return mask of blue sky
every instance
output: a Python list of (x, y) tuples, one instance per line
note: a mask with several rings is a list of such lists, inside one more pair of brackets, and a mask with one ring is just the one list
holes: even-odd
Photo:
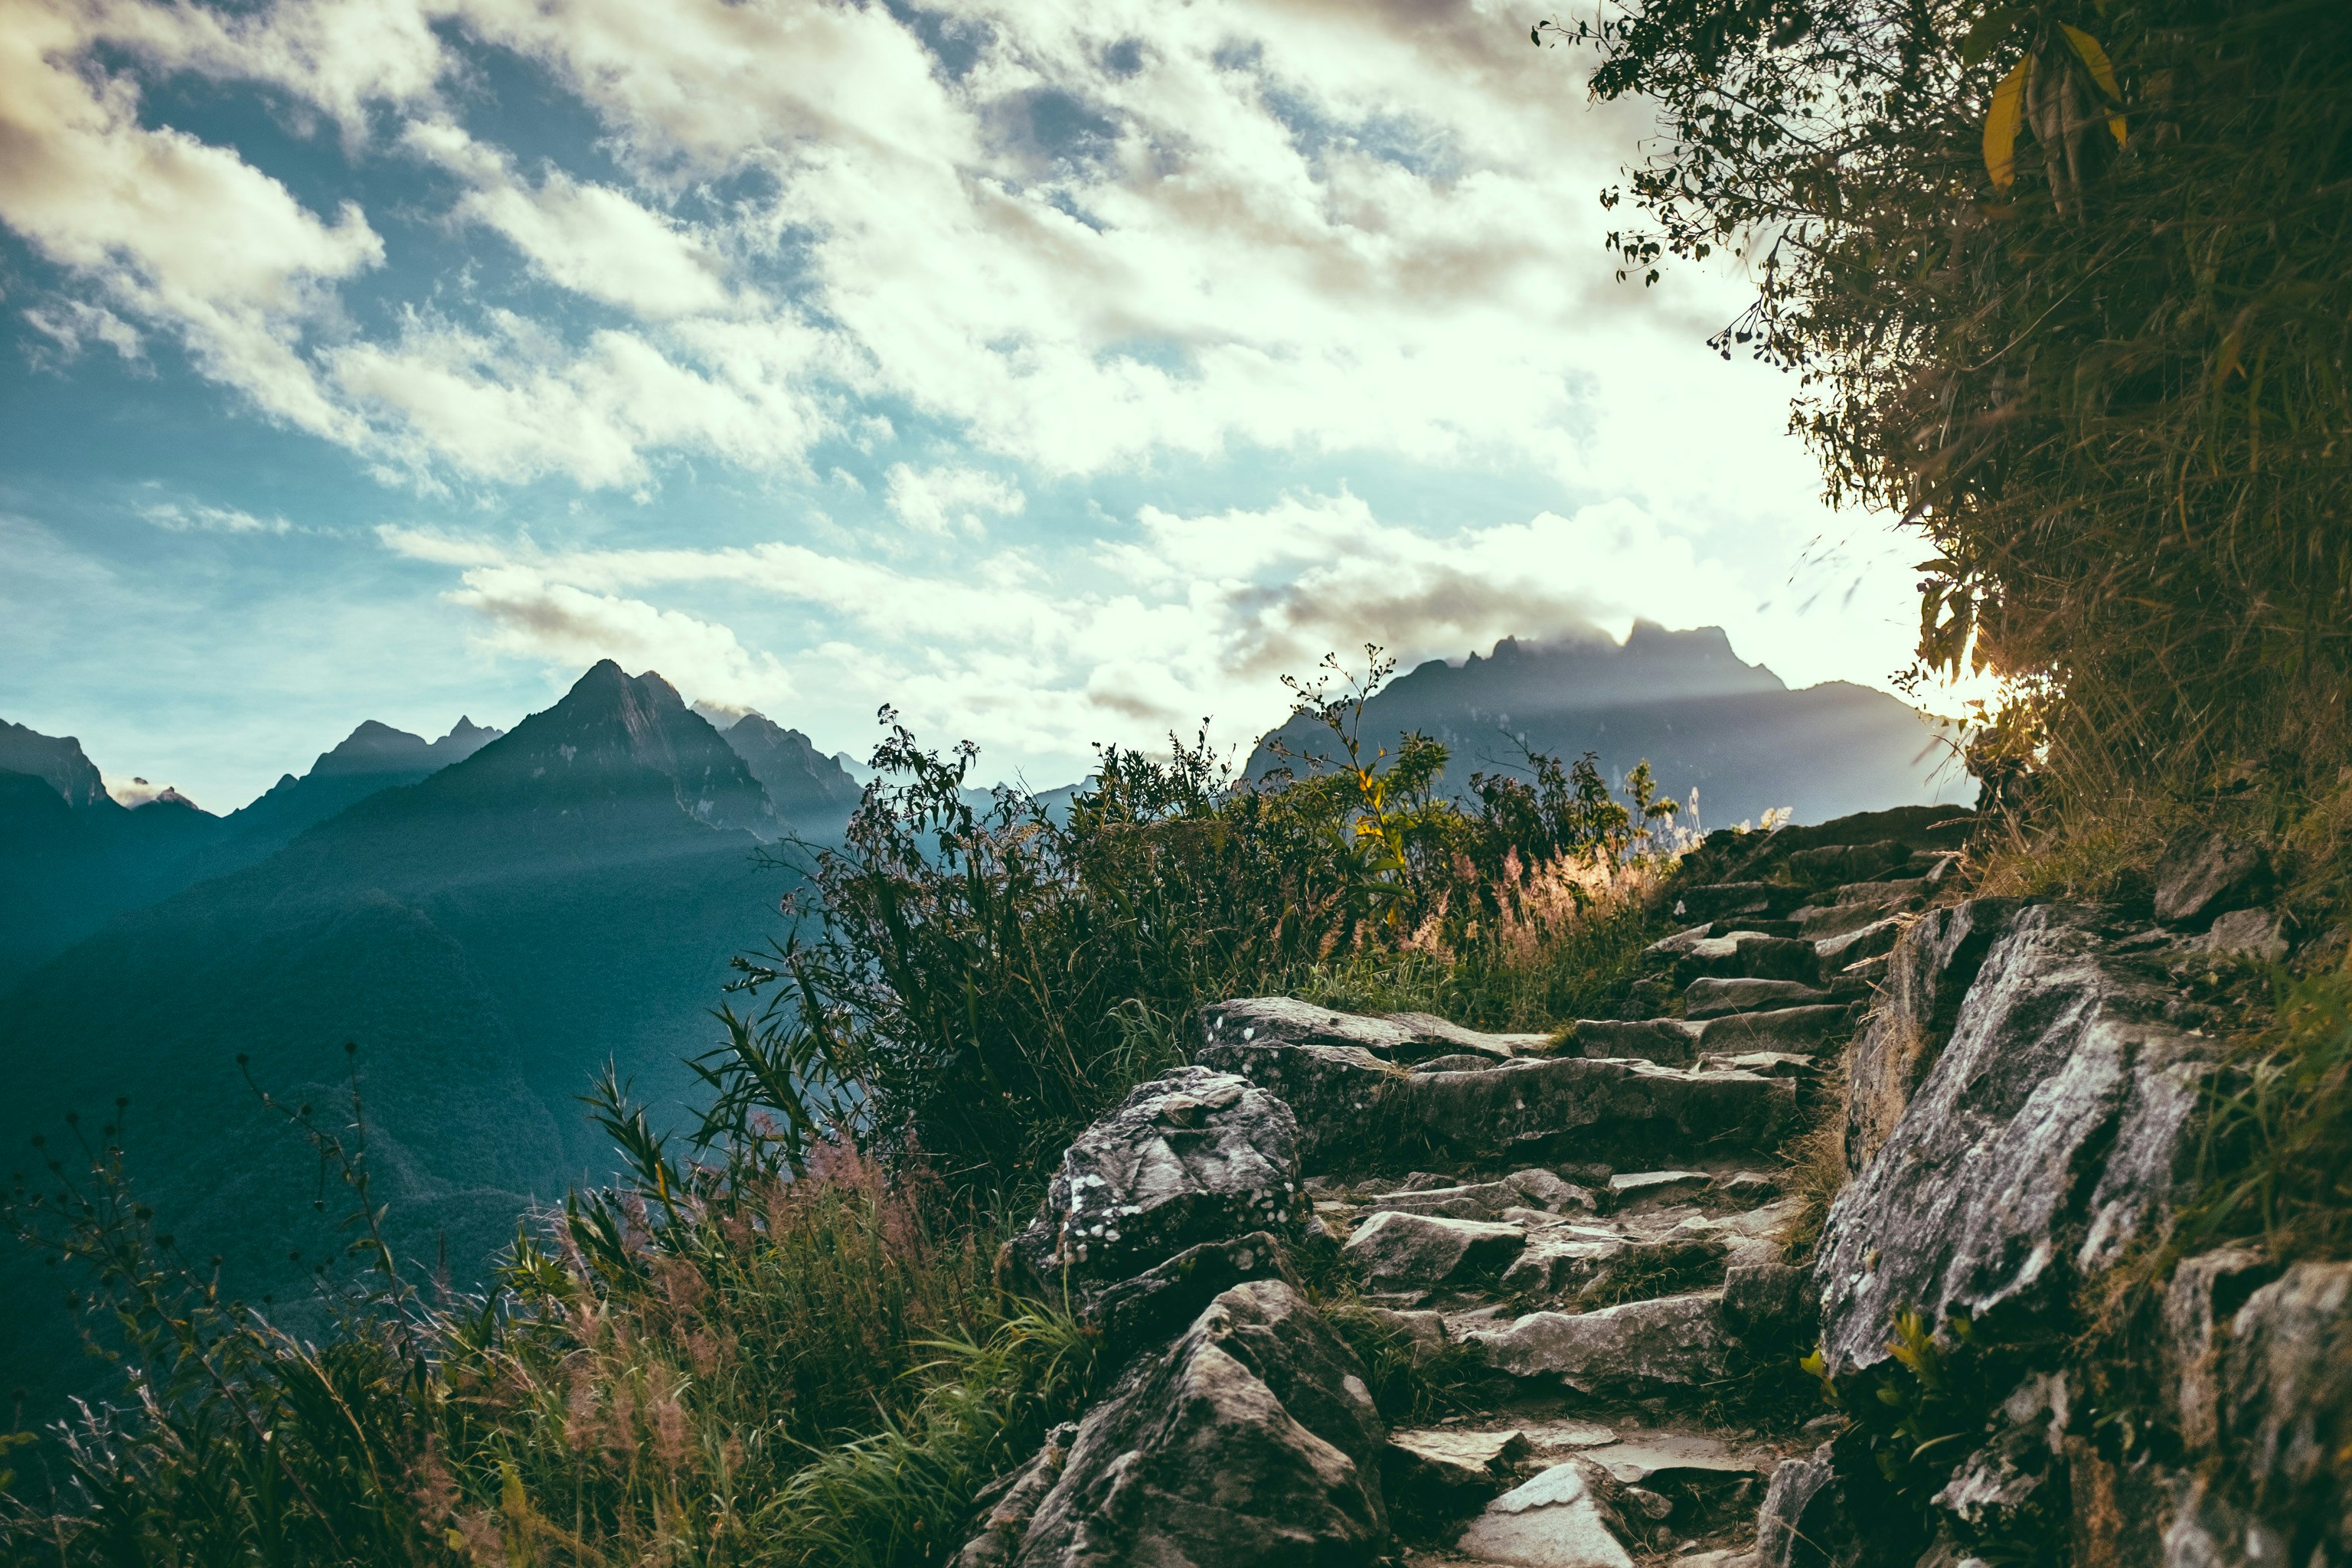
[(1372, 640), (1411, 663), (1592, 623), (1717, 624), (1794, 685), (1840, 678), (1887, 685), (1908, 648), (1911, 549), (1873, 518), (1829, 513), (1786, 424), (1787, 380), (1701, 346), (1742, 295), (1735, 275), (1679, 276), (1649, 291), (1612, 282), (1595, 195), (1646, 128), (1638, 107), (1591, 107), (1574, 56), (1528, 47), (1524, 6), (1465, 4), (798, 5), (742, 0), (283, 0), (263, 5), (0, 1), (0, 717), (79, 736), (109, 773), (173, 783), (215, 810), (237, 805), (369, 717), (437, 736), (461, 713), (506, 726), (606, 655), (718, 708), (753, 708), (862, 754), (885, 701), (929, 737), (979, 741), (986, 771), (1054, 784), (1083, 771), (1091, 741), (1144, 742), (1206, 717), (1234, 743), (1282, 716), (1280, 674)]

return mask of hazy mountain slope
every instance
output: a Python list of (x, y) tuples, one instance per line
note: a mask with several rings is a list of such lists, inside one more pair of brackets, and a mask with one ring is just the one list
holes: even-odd
[(724, 731), (724, 738), (766, 790), (781, 818), (793, 831), (805, 837), (828, 839), (837, 837), (860, 800), (861, 787), (837, 759), (819, 753), (806, 734), (779, 726), (761, 714), (748, 713)]
[(37, 963), (96, 929), (116, 911), (148, 903), (185, 882), (189, 864), (218, 836), (222, 821), (172, 793), (131, 809), (114, 800), (75, 738), (46, 736), (19, 724), (0, 721), (0, 992)]
[[(527, 1199), (553, 1200), (570, 1181), (607, 1173), (614, 1163), (574, 1100), (608, 1057), (649, 1098), (673, 1106), (692, 1080), (678, 1058), (709, 1047), (729, 957), (777, 933), (775, 904), (790, 879), (754, 862), (757, 837), (730, 822), (774, 823), (772, 808), (740, 758), (655, 675), (632, 679), (607, 664), (589, 672), (563, 700), (465, 760), (410, 784), (375, 792), (256, 864), (120, 918), (0, 997), (0, 1144), (18, 1151), (37, 1130), (57, 1135), (68, 1108), (94, 1121), (120, 1092), (133, 1095), (132, 1167), (186, 1244), (224, 1252), (236, 1267), (232, 1289), (298, 1292), (302, 1271), (251, 1238), (314, 1228), (301, 1147), (257, 1114), (234, 1065), (241, 1050), (271, 1091), (318, 1100), (341, 1075), (344, 1041), (357, 1043), (380, 1178), (406, 1247), (431, 1254), (441, 1234), (462, 1279), (506, 1238)], [(55, 1347), (65, 1325), (50, 1312), (26, 1340)], [(11, 1352), (0, 1373), (30, 1377)]]
[[(1916, 710), (1885, 693), (1840, 681), (1791, 691), (1770, 670), (1738, 660), (1720, 627), (1675, 633), (1638, 621), (1622, 645), (1602, 636), (1549, 646), (1506, 641), (1457, 667), (1434, 660), (1395, 680), (1365, 708), (1362, 740), (1393, 751), (1399, 735), (1417, 729), (1451, 747), (1448, 783), (1459, 786), (1475, 771), (1499, 771), (1520, 763), (1522, 746), (1571, 759), (1593, 751), (1612, 780), (1646, 758), (1664, 793), (1684, 802), (1696, 786), (1704, 825), (1721, 827), (1787, 805), (1804, 823), (1863, 809), (1964, 799), (1969, 788), (1935, 730)], [(1254, 778), (1279, 764), (1268, 742), (1276, 739), (1306, 754), (1329, 754), (1330, 736), (1318, 726), (1295, 720), (1260, 742), (1247, 767)]]
[(504, 732), (461, 718), (448, 733), (435, 742), (371, 720), (363, 722), (333, 749), (320, 754), (303, 776), (285, 773), (268, 792), (225, 818), (219, 837), (198, 858), (192, 879), (220, 875), (262, 858), (303, 831), (383, 789), (418, 782), (442, 768), (466, 759)]

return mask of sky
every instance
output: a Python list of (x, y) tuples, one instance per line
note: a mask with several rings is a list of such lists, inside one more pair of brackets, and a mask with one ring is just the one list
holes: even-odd
[(1654, 289), (1614, 280), (1598, 195), (1651, 129), (1642, 106), (1589, 102), (1582, 58), (1529, 46), (1530, 0), (1045, 0), (948, 5), (611, 0), (0, 0), (0, 718), (77, 737), (110, 776), (173, 784), (212, 810), (237, 806), (371, 717), (436, 737), (460, 715), (509, 727), (607, 656), (719, 711), (752, 709), (862, 756), (886, 702), (926, 740), (978, 742), (983, 773), (1052, 785), (1083, 773), (1094, 742), (1149, 743), (1173, 729), (1241, 745), (1286, 712), (1280, 677), (1371, 641), (1412, 665), (1590, 626), (1715, 626), (1794, 686), (1841, 678), (1886, 687), (1907, 660), (1916, 549), (1874, 516), (1832, 511), (1787, 420), (1788, 378), (1703, 345), (1745, 299), (1736, 269), (1673, 273)]

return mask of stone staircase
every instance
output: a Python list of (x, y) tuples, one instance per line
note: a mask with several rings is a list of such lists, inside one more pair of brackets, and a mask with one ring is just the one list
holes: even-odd
[[(1801, 1202), (1786, 1193), (1789, 1143), (1818, 1117), (1820, 1078), (1851, 1036), (1902, 929), (1950, 873), (1960, 830), (1939, 811), (1908, 810), (1768, 836), (1719, 835), (1689, 860), (1676, 912), (1689, 923), (1651, 948), (1617, 1017), (1579, 1020), (1549, 1035), (1487, 1035), (1423, 1016), (1357, 1017), (1286, 998), (1238, 999), (1202, 1010), (1194, 1066), (1145, 1086), (1070, 1149), (1038, 1221), (1011, 1247), (1013, 1264), (1065, 1292), (1129, 1363), (1115, 1389), (992, 1492), (964, 1564), (1318, 1563), (1486, 1563), (1522, 1568), (1627, 1568), (1635, 1562), (1723, 1563), (1751, 1546), (1759, 1501), (1781, 1460), (1817, 1445), (1794, 1359), (1811, 1347), (1811, 1274), (1781, 1260)], [(1355, 1355), (1307, 1302), (1339, 1303), (1447, 1382), (1451, 1406), (1424, 1424), (1390, 1427), (1374, 1410)]]
[(1623, 1017), (1576, 1021), (1550, 1037), (1496, 1037), (1334, 1014), (1285, 999), (1238, 1000), (1204, 1012), (1197, 1063), (1245, 1077), (1286, 1097), (1298, 1118), (1315, 1226), (1333, 1240), (1372, 1318), (1429, 1353), (1481, 1372), (1465, 1407), (1427, 1426), (1390, 1431), (1382, 1468), (1391, 1522), (1403, 1563), (1611, 1568), (1653, 1560), (1719, 1564), (1747, 1553), (1766, 1486), (1783, 1458), (1811, 1452), (1821, 1423), (1791, 1374), (1811, 1320), (1808, 1274), (1781, 1262), (1800, 1200), (1785, 1194), (1784, 1144), (1817, 1114), (1816, 1089), (1884, 975), (1895, 938), (1953, 868), (1956, 831), (1916, 813), (1864, 824), (1887, 835), (1846, 843), (1817, 830), (1772, 854), (1737, 843), (1716, 857), (1732, 875), (1685, 888), (1679, 911), (1693, 923), (1650, 947)]

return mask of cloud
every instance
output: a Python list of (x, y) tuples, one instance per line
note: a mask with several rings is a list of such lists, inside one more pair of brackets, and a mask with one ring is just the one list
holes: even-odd
[(384, 245), (353, 202), (342, 202), (330, 223), (299, 204), (282, 183), (236, 155), (175, 129), (142, 124), (137, 84), (80, 58), (96, 39), (75, 12), (35, 0), (15, 0), (0, 30), (0, 217), (51, 260), (100, 290), (113, 310), (173, 327), (207, 374), (251, 396), (267, 412), (332, 439), (362, 442), (364, 429), (326, 395), (299, 351), (305, 331), (335, 308), (331, 284), (382, 264)]
[(156, 527), (175, 532), (194, 531), (287, 534), (293, 527), (284, 517), (259, 518), (239, 509), (196, 504), (184, 506), (173, 501), (145, 506), (139, 510), (142, 518)]
[[(488, 647), (560, 663), (609, 652), (660, 669), (691, 697), (734, 708), (771, 702), (761, 684), (793, 668), (803, 698), (842, 716), (894, 702), (925, 729), (971, 736), (1001, 755), (1076, 758), (1096, 741), (1144, 742), (1212, 714), (1226, 741), (1244, 742), (1282, 715), (1281, 673), (1306, 673), (1328, 651), (1353, 659), (1367, 640), (1383, 646), (1404, 665), (1486, 648), (1501, 637), (1589, 637), (1601, 625), (1622, 633), (1637, 613), (1687, 626), (1740, 609), (1743, 591), (1733, 574), (1657, 531), (1640, 510), (1622, 502), (1429, 534), (1381, 519), (1360, 497), (1297, 493), (1267, 508), (1188, 515), (1145, 507), (1133, 526), (1096, 542), (1087, 580), (1045, 571), (1019, 549), (918, 572), (779, 542), (734, 548), (556, 550), (394, 528), (379, 535), (398, 554), (457, 569), (462, 585), (448, 596), (485, 617)], [(730, 626), (655, 604), (688, 602), (719, 590), (733, 596), (735, 618), (793, 627), (790, 649), (746, 651)], [(759, 609), (761, 601), (810, 612), (780, 618)]]
[(903, 462), (893, 465), (887, 472), (886, 496), (889, 510), (910, 527), (933, 535), (946, 535), (953, 527), (976, 536), (985, 531), (980, 511), (1002, 516), (1021, 513), (1026, 499), (1020, 488), (995, 474), (970, 468), (942, 467), (920, 471)]
[(658, 667), (664, 675), (701, 701), (738, 710), (785, 700), (793, 691), (790, 679), (772, 657), (745, 650), (729, 628), (636, 600), (590, 592), (545, 578), (524, 565), (506, 565), (468, 570), (462, 586), (446, 595), (449, 602), (478, 613), (485, 626), (478, 640), (487, 649), (540, 659), (571, 672), (606, 657), (634, 668)]
[(100, 343), (112, 349), (124, 363), (144, 368), (147, 363), (143, 341), (138, 331), (108, 309), (78, 300), (62, 300), (47, 306), (27, 309), (20, 313), (26, 321), (56, 346), (56, 356), (66, 363), (78, 358), (90, 343)]
[[(1478, 6), (1349, 10), (1306, 0), (1210, 0), (1172, 12), (1131, 0), (1072, 10), (978, 2), (929, 21), (877, 6), (612, 0), (285, 0), (239, 12), (155, 0), (11, 0), (25, 19), (0, 59), (14, 119), (0, 215), (135, 321), (183, 336), (212, 374), (274, 414), (408, 476), (641, 489), (664, 462), (706, 456), (755, 472), (796, 473), (813, 444), (887, 399), (956, 428), (973, 449), (1054, 475), (1089, 475), (1246, 446), (1457, 462), (1502, 454), (1550, 466), (1595, 420), (1588, 291), (1561, 280), (1601, 270), (1591, 189), (1611, 162), (1612, 112), (1587, 112), (1559, 55), (1528, 49), (1517, 20)], [(141, 78), (174, 70), (265, 85), (361, 144), (384, 121), (394, 147), (455, 182), (446, 201), (394, 204), (383, 222), (497, 232), (514, 247), (509, 266), (612, 313), (592, 324), (560, 308), (520, 315), (486, 255), (459, 280), (394, 269), (389, 311), (347, 320), (337, 286), (383, 263), (385, 241), (354, 204), (323, 220), (235, 152), (138, 121)], [(481, 130), (479, 64), (490, 51), (528, 62), (596, 123), (602, 173), (523, 157)]]

